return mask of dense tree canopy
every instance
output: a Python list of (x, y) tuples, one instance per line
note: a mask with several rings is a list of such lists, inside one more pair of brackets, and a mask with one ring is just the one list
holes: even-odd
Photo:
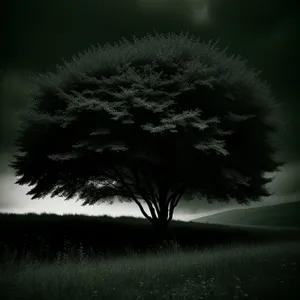
[[(84, 201), (82, 205), (92, 205), (98, 202), (112, 201), (116, 195), (121, 201), (134, 201), (140, 208), (144, 216), (154, 224), (167, 224), (172, 218), (174, 209), (183, 195), (194, 193), (213, 199), (227, 201), (232, 198), (241, 203), (260, 200), (262, 196), (269, 196), (265, 184), (271, 180), (264, 177), (265, 172), (275, 172), (282, 164), (275, 159), (276, 147), (272, 138), (277, 129), (277, 124), (271, 116), (275, 103), (268, 85), (260, 80), (257, 70), (247, 70), (246, 63), (238, 57), (227, 57), (226, 50), (221, 51), (212, 43), (203, 43), (192, 35), (183, 34), (148, 35), (141, 39), (123, 40), (119, 44), (93, 47), (88, 51), (57, 67), (56, 72), (40, 75), (35, 79), (36, 88), (30, 93), (34, 104), (24, 117), (17, 143), (20, 153), (16, 154), (12, 163), (19, 177), (18, 184), (29, 184), (34, 186), (29, 193), (35, 199), (49, 194), (69, 199), (76, 196)], [(145, 211), (141, 203), (147, 203), (150, 212)]]

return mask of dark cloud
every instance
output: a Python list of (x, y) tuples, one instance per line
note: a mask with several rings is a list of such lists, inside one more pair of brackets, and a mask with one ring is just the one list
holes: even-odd
[(211, 38), (218, 39), (220, 47), (229, 47), (229, 52), (240, 54), (249, 61), (247, 66), (263, 70), (262, 78), (270, 83), (275, 96), (283, 104), (277, 115), (283, 120), (284, 126), (280, 133), (282, 149), (279, 156), (289, 162), (278, 182), (275, 193), (283, 195), (294, 194), (300, 192), (299, 171), (298, 164), (300, 160), (300, 140), (299, 136), (300, 122), (299, 114), (300, 112), (298, 79), (300, 44), (300, 16), (297, 1), (289, 0), (184, 0), (76, 0), (72, 1), (56, 0), (41, 1), (35, 0), (7, 0), (5, 17), (1, 19), (3, 32), (0, 51), (1, 80), (0, 91), (0, 173), (8, 172), (7, 161), (13, 151), (12, 142), (18, 123), (16, 116), (17, 111), (26, 107), (28, 100), (25, 93), (29, 83), (29, 76), (34, 72), (42, 72), (54, 69), (56, 64), (61, 63), (62, 58), (69, 59), (79, 51), (83, 51), (92, 44), (118, 41), (122, 37), (141, 36), (149, 32), (173, 32), (188, 31), (207, 40)]
[[(18, 120), (17, 113), (25, 109), (29, 102), (29, 97), (27, 96), (27, 92), (30, 87), (30, 83), (29, 79), (33, 72), (22, 70), (7, 70), (2, 73), (2, 77), (0, 81), (0, 149), (0, 155), (4, 156), (11, 152), (16, 129), (17, 129), (19, 124)], [(0, 157), (0, 170), (5, 167), (2, 162)]]

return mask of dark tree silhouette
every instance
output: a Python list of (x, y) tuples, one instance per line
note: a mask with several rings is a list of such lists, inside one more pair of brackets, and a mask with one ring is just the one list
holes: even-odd
[(233, 198), (243, 205), (258, 200), (270, 194), (264, 185), (272, 180), (264, 177), (265, 172), (274, 172), (283, 164), (275, 159), (276, 147), (272, 139), (279, 126), (271, 116), (275, 103), (268, 86), (258, 78), (259, 72), (247, 70), (245, 62), (238, 57), (227, 57), (226, 50), (220, 51), (213, 42), (203, 43), (193, 36), (182, 34), (148, 35), (141, 39), (133, 38), (132, 42), (125, 40), (117, 44), (94, 47), (58, 67), (55, 72), (37, 76), (35, 80), (36, 88), (30, 93), (34, 103), (31, 108), (22, 118), (22, 124), (16, 144), (19, 150), (11, 164), (19, 178), (17, 184), (28, 184), (34, 186), (28, 194), (34, 199), (47, 195), (83, 199), (83, 205), (92, 205), (106, 201), (113, 203), (117, 196), (120, 201), (134, 201), (159, 233), (164, 233), (173, 216), (174, 210), (183, 195), (204, 195), (209, 200), (228, 201)]

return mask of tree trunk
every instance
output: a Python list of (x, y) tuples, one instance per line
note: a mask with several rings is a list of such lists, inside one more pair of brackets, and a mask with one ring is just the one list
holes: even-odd
[(158, 246), (165, 246), (165, 244), (167, 241), (168, 236), (167, 233), (168, 226), (168, 222), (167, 220), (159, 219), (155, 219), (157, 220), (152, 220), (152, 224), (154, 229), (155, 239), (156, 242)]

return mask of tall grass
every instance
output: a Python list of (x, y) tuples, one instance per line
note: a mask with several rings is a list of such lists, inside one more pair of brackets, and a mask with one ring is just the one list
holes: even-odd
[(299, 299), (300, 291), (299, 281), (300, 242), (277, 242), (268, 244), (252, 245), (219, 246), (213, 249), (183, 250), (175, 244), (168, 248), (161, 249), (159, 253), (151, 252), (142, 254), (132, 253), (122, 257), (97, 257), (79, 250), (77, 254), (71, 252), (66, 248), (64, 252), (57, 254), (56, 260), (52, 263), (35, 260), (27, 253), (21, 261), (14, 261), (12, 256), (1, 265), (0, 282), (0, 299), (10, 300), (15, 299), (25, 300), (34, 299), (52, 300), (73, 299), (129, 300), (138, 299), (151, 300), (174, 299), (200, 299), (205, 300), (228, 299)]
[[(32, 255), (40, 259), (44, 258), (49, 261), (56, 259), (56, 252), (67, 252), (63, 249), (70, 246), (64, 245), (67, 239), (73, 248), (71, 252), (76, 252), (81, 247), (87, 252), (91, 250), (92, 254), (101, 253), (106, 256), (121, 255), (132, 252), (132, 249), (142, 252), (156, 247), (156, 238), (151, 224), (145, 219), (122, 217), (118, 218), (106, 217), (94, 217), (78, 215), (66, 215), (62, 216), (47, 214), (38, 215), (34, 214), (23, 215), (9, 214), (2, 214), (0, 233), (0, 261), (8, 253), (16, 252), (16, 260), (30, 251)], [(183, 248), (215, 246), (221, 244), (246, 243), (278, 241), (300, 239), (300, 229), (272, 228), (260, 228), (214, 224), (206, 224), (190, 222), (172, 221), (168, 229), (167, 239), (175, 241)]]

